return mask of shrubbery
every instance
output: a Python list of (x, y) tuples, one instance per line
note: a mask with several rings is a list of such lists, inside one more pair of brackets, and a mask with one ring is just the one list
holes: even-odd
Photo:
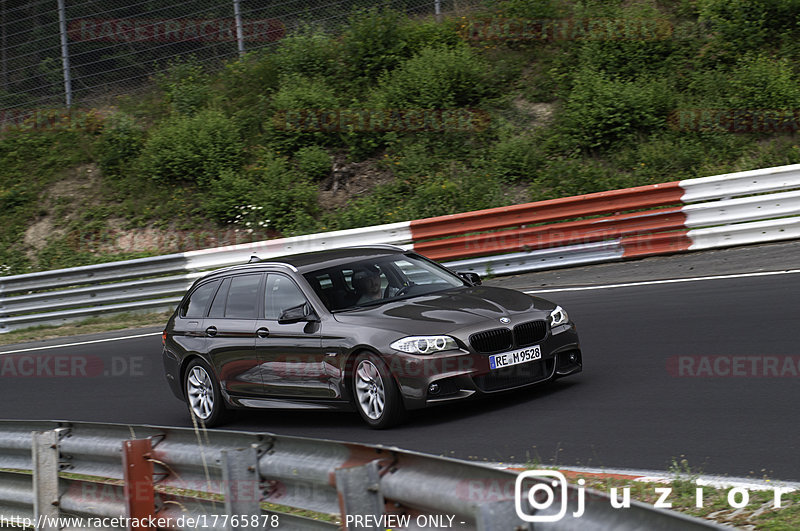
[(115, 176), (124, 172), (140, 153), (144, 142), (145, 134), (143, 130), (131, 117), (121, 114), (113, 117), (103, 130), (98, 147), (98, 164), (106, 176)]
[(340, 42), (321, 31), (310, 28), (306, 28), (282, 40), (280, 45), (274, 56), (281, 74), (288, 77), (299, 76), (310, 78), (319, 77), (333, 77), (340, 73), (341, 67), (340, 59), (342, 51)]
[(800, 31), (797, 21), (800, 17), (800, 3), (795, 0), (698, 0), (697, 5), (701, 21), (707, 21), (716, 33), (716, 44), (732, 53), (738, 53), (767, 45), (775, 47), (782, 45), (794, 48)]
[(193, 60), (185, 62), (172, 63), (167, 71), (156, 76), (157, 82), (164, 94), (165, 101), (173, 111), (179, 114), (193, 114), (206, 105), (212, 96), (211, 86), (209, 86), (210, 76), (202, 66)]
[(565, 103), (561, 124), (565, 136), (553, 139), (554, 146), (561, 149), (572, 147), (585, 151), (600, 151), (609, 149), (622, 142), (634, 140), (637, 134), (645, 135), (664, 128), (668, 114), (674, 109), (675, 100), (669, 86), (665, 81), (657, 79), (646, 79), (627, 81), (585, 66), (576, 75), (573, 88)]
[(419, 54), (403, 63), (395, 70), (383, 76), (378, 89), (373, 95), (373, 103), (382, 108), (439, 109), (475, 106), (485, 97), (491, 95), (494, 91), (490, 81), (488, 64), (466, 45), (454, 47), (431, 47), (421, 50)]
[(320, 180), (326, 177), (330, 174), (332, 167), (331, 157), (324, 148), (317, 146), (308, 146), (297, 151), (296, 155), (297, 167), (302, 174), (314, 180)]
[(208, 110), (199, 112), (192, 116), (181, 116), (171, 119), (155, 128), (147, 138), (137, 161), (137, 170), (144, 175), (156, 181), (164, 183), (194, 182), (202, 186), (207, 186), (225, 170), (235, 170), (242, 164), (243, 144), (236, 129), (230, 120), (217, 111)]
[(317, 225), (317, 189), (315, 184), (307, 177), (293, 170), (284, 158), (269, 152), (262, 152), (255, 163), (239, 173), (229, 170), (221, 172), (217, 178), (209, 184), (203, 206), (210, 215), (219, 222), (228, 223), (236, 223), (244, 230), (254, 228), (265, 229), (270, 228), (288, 236), (314, 229)]

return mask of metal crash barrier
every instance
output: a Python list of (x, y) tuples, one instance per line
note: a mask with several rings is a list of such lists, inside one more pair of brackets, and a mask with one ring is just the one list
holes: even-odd
[(263, 529), (316, 530), (457, 529), (487, 531), (539, 529), (548, 518), (547, 529), (683, 530), (718, 529), (716, 524), (631, 501), (629, 508), (613, 508), (608, 495), (566, 483), (552, 488), (552, 506), (536, 510), (528, 501), (531, 490), (549, 490), (552, 478), (536, 477), (463, 461), (385, 447), (246, 432), (68, 422), (0, 421), (0, 524), (8, 527), (28, 525), (37, 529)]

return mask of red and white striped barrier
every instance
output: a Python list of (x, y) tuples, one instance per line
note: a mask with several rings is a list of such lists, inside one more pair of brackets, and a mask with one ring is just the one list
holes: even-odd
[(533, 254), (538, 250), (560, 248), (577, 252), (593, 242), (604, 242), (617, 246), (608, 250), (611, 258), (631, 258), (686, 251), (798, 238), (800, 234), (800, 192), (800, 184), (800, 164), (780, 167), (610, 191), (414, 221), (410, 223), (413, 249), (438, 261), (526, 252)]

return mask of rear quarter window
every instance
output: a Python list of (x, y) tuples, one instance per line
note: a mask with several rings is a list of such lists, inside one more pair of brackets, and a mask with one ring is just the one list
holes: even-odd
[(218, 280), (200, 285), (192, 292), (182, 306), (180, 313), (181, 317), (190, 318), (200, 318), (204, 317), (211, 298), (216, 291), (219, 284)]

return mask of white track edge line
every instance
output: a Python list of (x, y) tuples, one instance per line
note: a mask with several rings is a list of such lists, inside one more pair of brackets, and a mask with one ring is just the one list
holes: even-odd
[(154, 332), (150, 333), (127, 336), (78, 342), (73, 343), (36, 347), (0, 352), (0, 356), (8, 354), (27, 352), (59, 348), (85, 345), (90, 344), (131, 339), (157, 335), (161, 335), (163, 332)]
[(523, 291), (528, 294), (546, 293), (572, 291), (581, 291), (605, 289), (654, 285), (715, 280), (770, 276), (800, 273), (800, 269), (793, 269), (791, 270), (761, 272), (721, 275), (716, 275), (701, 277), (696, 277), (643, 281), (623, 283), (598, 285), (556, 288), (536, 290)]

